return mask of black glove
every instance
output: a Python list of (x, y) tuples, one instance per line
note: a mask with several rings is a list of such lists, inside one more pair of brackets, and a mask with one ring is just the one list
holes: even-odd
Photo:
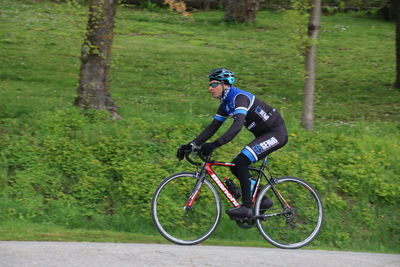
[(191, 151), (192, 147), (191, 143), (188, 144), (179, 146), (177, 150), (177, 155), (176, 155), (179, 160), (182, 160), (184, 158), (185, 154), (189, 153)]
[(206, 143), (202, 145), (200, 150), (203, 155), (207, 157), (208, 156), (214, 151), (212, 150), (214, 150), (220, 146), (218, 142), (216, 141), (210, 143)]

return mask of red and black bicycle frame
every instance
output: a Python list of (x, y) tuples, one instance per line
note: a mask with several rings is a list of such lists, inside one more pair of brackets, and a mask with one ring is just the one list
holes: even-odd
[[(215, 172), (213, 171), (212, 166), (217, 165), (215, 166), (220, 166), (231, 167), (236, 165), (234, 163), (214, 162), (207, 162), (204, 167), (203, 169), (213, 180), (219, 188), (233, 205), (235, 207), (240, 207), (240, 204), (227, 188)], [(199, 193), (201, 187), (202, 181), (205, 177), (205, 173), (200, 173), (200, 178), (188, 200), (184, 208), (187, 209), (191, 208), (197, 197)]]
[(213, 171), (212, 166), (217, 165), (215, 166), (220, 166), (231, 167), (236, 165), (233, 163), (214, 162), (212, 163), (206, 163), (205, 168), (205, 169), (207, 173), (213, 180), (224, 194), (227, 198), (233, 205), (235, 207), (240, 207), (240, 204), (227, 188), (215, 172)]
[[(216, 166), (231, 167), (236, 165), (233, 163), (229, 163), (213, 161), (214, 162), (206, 162), (204, 167), (202, 168), (202, 172), (199, 173), (199, 179), (190, 196), (184, 208), (185, 209), (190, 209), (194, 203), (200, 191), (206, 172), (210, 176), (229, 201), (231, 202), (234, 207), (240, 207), (240, 203), (236, 199), (226, 187), (225, 185), (214, 171), (211, 166)], [(252, 202), (254, 203), (256, 199), (261, 179), (263, 173), (261, 169), (251, 167), (248, 169), (258, 172), (259, 174), (252, 197)], [(270, 180), (267, 178), (268, 182), (270, 183), (275, 194), (278, 198), (283, 206), (291, 208), (290, 206), (284, 199), (277, 189), (273, 186), (274, 180)], [(262, 164), (265, 166), (265, 163)]]

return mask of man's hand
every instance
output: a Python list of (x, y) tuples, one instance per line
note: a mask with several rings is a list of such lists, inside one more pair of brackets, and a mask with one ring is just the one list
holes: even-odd
[(179, 160), (182, 160), (184, 158), (185, 154), (189, 153), (191, 151), (192, 147), (192, 146), (189, 142), (189, 144), (179, 146), (177, 150), (177, 155), (176, 155)]
[(217, 148), (219, 147), (219, 145), (215, 140), (214, 142), (208, 143), (206, 143), (202, 145), (200, 150), (203, 155), (207, 157), (208, 156)]

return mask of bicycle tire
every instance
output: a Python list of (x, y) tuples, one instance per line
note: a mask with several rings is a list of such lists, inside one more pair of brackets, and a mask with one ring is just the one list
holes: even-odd
[(291, 209), (285, 209), (281, 204), (269, 184), (263, 187), (260, 191), (255, 204), (255, 212), (256, 216), (260, 215), (260, 206), (263, 196), (271, 198), (275, 205), (263, 213), (264, 218), (256, 220), (256, 225), (260, 233), (268, 242), (277, 247), (287, 249), (296, 249), (307, 245), (314, 240), (320, 231), (322, 226), (324, 215), (322, 201), (316, 190), (304, 180), (294, 177), (286, 176), (275, 179), (275, 183), (274, 187), (278, 190), (291, 207)]
[(151, 209), (153, 221), (160, 234), (173, 243), (181, 245), (195, 245), (205, 240), (214, 232), (220, 221), (221, 217), (221, 203), (218, 193), (215, 188), (209, 181), (205, 179), (198, 195), (191, 209), (187, 210), (183, 209), (198, 180), (195, 173), (183, 172), (169, 176), (160, 183), (153, 196)]

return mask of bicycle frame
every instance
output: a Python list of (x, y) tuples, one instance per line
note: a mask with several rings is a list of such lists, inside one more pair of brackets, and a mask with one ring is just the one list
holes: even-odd
[(198, 181), (195, 186), (184, 208), (185, 210), (191, 208), (197, 197), (199, 193), (202, 184), (205, 178), (206, 173), (211, 177), (218, 187), (224, 194), (231, 203), (236, 207), (240, 207), (239, 203), (236, 199), (225, 186), (221, 180), (215, 172), (213, 171), (212, 166), (216, 165), (220, 166), (231, 167), (236, 165), (232, 163), (216, 162), (207, 162), (202, 165), (201, 170), (200, 172), (197, 172), (197, 176), (199, 177)]
[(231, 203), (236, 207), (240, 207), (240, 205), (238, 201), (236, 199), (225, 186), (221, 180), (215, 172), (213, 171), (212, 166), (217, 165), (215, 166), (220, 166), (231, 167), (236, 165), (232, 163), (214, 162), (212, 163), (206, 163), (205, 165), (205, 169), (207, 173), (213, 180), (224, 194)]
[[(194, 203), (200, 191), (202, 183), (205, 178), (206, 173), (210, 176), (215, 183), (235, 208), (240, 207), (240, 203), (236, 199), (230, 192), (212, 168), (214, 166), (232, 167), (236, 165), (233, 163), (229, 163), (223, 162), (213, 161), (211, 162), (205, 162), (202, 166), (200, 172), (196, 172), (199, 179), (194, 188), (184, 207), (185, 210), (190, 209)], [(267, 163), (267, 158), (265, 158), (260, 168), (249, 167), (249, 171), (250, 170), (258, 172), (258, 176), (254, 189), (252, 197), (252, 202), (255, 202), (261, 181), (262, 176), (264, 176), (270, 185), (273, 191), (280, 201), (284, 207), (290, 208), (290, 206), (284, 199), (277, 189), (274, 186), (274, 180), (272, 176), (270, 180), (267, 176), (263, 171)]]

